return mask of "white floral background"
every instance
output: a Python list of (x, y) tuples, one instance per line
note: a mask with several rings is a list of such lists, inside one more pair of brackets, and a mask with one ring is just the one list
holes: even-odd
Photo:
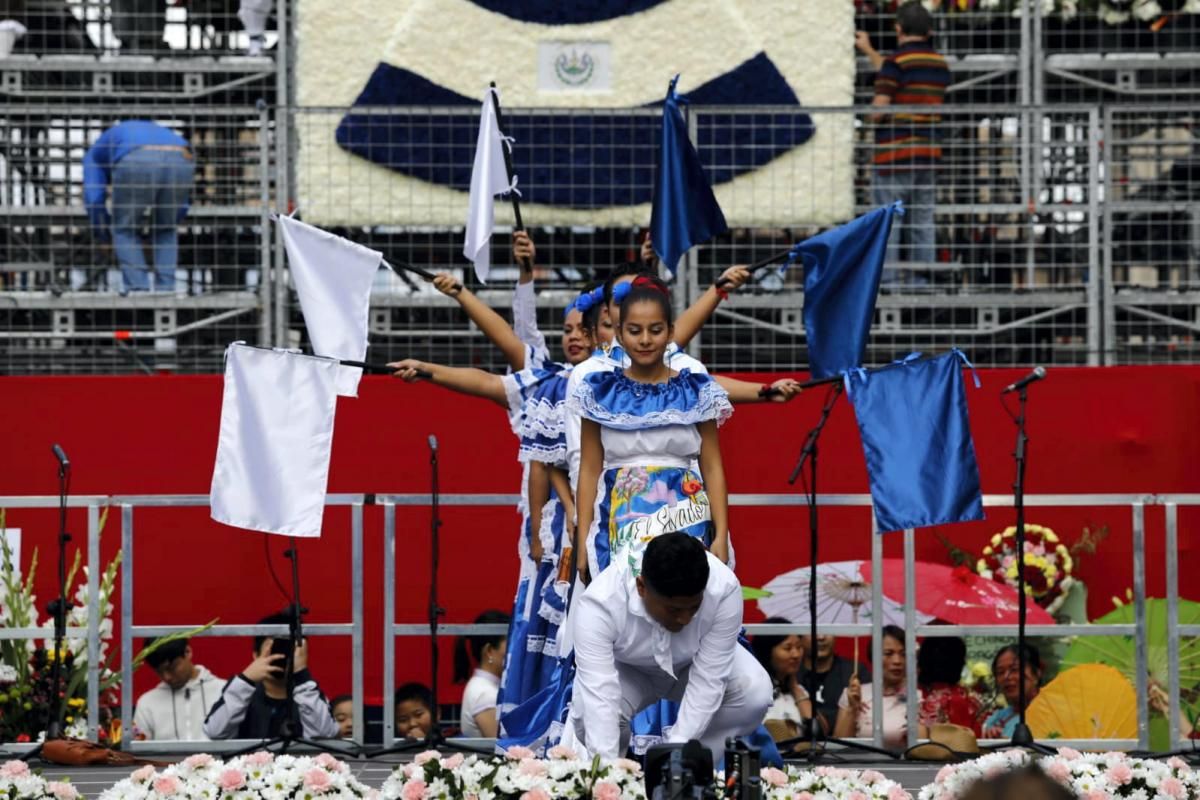
[[(851, 3), (783, 0), (670, 0), (640, 13), (585, 25), (551, 26), (524, 23), (480, 8), (467, 0), (306, 0), (298, 6), (297, 105), (325, 109), (299, 112), (295, 118), (300, 147), (297, 194), (304, 219), (315, 224), (390, 224), (462, 225), (466, 216), (467, 194), (401, 175), (344, 152), (333, 137), (344, 110), (353, 102), (380, 61), (402, 67), (467, 97), (481, 97), (489, 81), (496, 80), (506, 107), (633, 107), (662, 97), (671, 76), (681, 72), (680, 90), (685, 93), (765, 51), (806, 107), (851, 105), (854, 75), (853, 8)], [(753, 172), (718, 186), (715, 192), (731, 226), (825, 224), (847, 220), (853, 213), (852, 117), (847, 114), (813, 114), (817, 133), (806, 143)], [(604, 93), (540, 92), (537, 87), (537, 43), (548, 40), (610, 42), (613, 56), (612, 90)], [(587, 210), (522, 205), (526, 224), (642, 225), (649, 222), (649, 205)], [(510, 223), (508, 205), (497, 203), (497, 223)]]

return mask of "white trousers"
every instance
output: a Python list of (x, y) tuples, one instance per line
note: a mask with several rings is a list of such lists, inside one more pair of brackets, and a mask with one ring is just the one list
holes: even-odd
[[(698, 740), (713, 753), (714, 764), (718, 764), (723, 756), (726, 739), (751, 733), (761, 725), (773, 700), (773, 690), (768, 674), (751, 653), (738, 644), (732, 643), (735, 649), (733, 665), (722, 702)], [(622, 694), (619, 711), (621, 755), (627, 751), (630, 739), (630, 721), (642, 710), (664, 699), (680, 703), (687, 687), (691, 666), (678, 670), (676, 679), (658, 669), (647, 670), (618, 662), (616, 666)], [(587, 750), (587, 723), (573, 705), (564, 732), (562, 743), (578, 750)]]

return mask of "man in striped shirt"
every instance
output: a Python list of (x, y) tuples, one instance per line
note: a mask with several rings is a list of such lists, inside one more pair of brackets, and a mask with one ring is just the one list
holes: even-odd
[[(871, 117), (876, 126), (872, 194), (875, 205), (884, 205), (900, 198), (906, 205), (905, 217), (896, 220), (889, 243), (884, 283), (895, 283), (898, 277), (895, 269), (902, 238), (908, 247), (908, 262), (924, 265), (936, 262), (934, 213), (936, 168), (941, 156), (937, 128), (941, 116), (935, 113), (898, 112), (890, 115), (876, 114)], [(933, 19), (919, 0), (909, 0), (898, 8), (895, 27), (899, 41), (896, 50), (886, 58), (873, 48), (865, 32), (856, 33), (856, 45), (869, 59), (877, 71), (872, 106), (941, 106), (945, 90), (950, 81), (950, 73), (944, 58), (934, 50), (929, 40)]]

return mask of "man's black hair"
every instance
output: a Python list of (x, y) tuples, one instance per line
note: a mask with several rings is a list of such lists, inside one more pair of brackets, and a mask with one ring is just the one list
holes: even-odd
[[(156, 671), (161, 667), (184, 655), (189, 644), (189, 639), (177, 639), (165, 643), (146, 656), (145, 661), (150, 667)], [(144, 640), (143, 649), (148, 648), (155, 642), (156, 638), (148, 638)]]
[(896, 23), (904, 35), (927, 37), (933, 29), (933, 19), (931, 14), (922, 4), (921, 0), (909, 0), (898, 7), (896, 15)]
[(433, 697), (430, 689), (421, 683), (411, 682), (401, 685), (396, 691), (394, 697), (394, 707), (405, 701), (418, 701), (427, 707), (435, 718)]
[(949, 684), (956, 684), (960, 681), (962, 672), (965, 665), (967, 652), (964, 640), (958, 637), (929, 637), (922, 642), (918, 650), (917, 659), (918, 684), (923, 687), (938, 683)]
[[(258, 625), (289, 625), (291, 621), (292, 617), (290, 610), (285, 610), (266, 616), (258, 621)], [(282, 636), (261, 634), (254, 637), (254, 652), (258, 654), (264, 641), (269, 638), (275, 641), (285, 641), (289, 640), (289, 636)]]
[(657, 594), (664, 597), (693, 597), (704, 592), (709, 576), (708, 554), (703, 544), (695, 537), (679, 532), (661, 534), (650, 541), (644, 553), (641, 575), (647, 585)]
[(343, 694), (335, 697), (328, 703), (331, 710), (342, 702), (353, 702), (353, 695), (349, 694)]

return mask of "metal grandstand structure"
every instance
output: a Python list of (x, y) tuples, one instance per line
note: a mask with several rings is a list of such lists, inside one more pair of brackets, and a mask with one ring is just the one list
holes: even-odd
[[(278, 2), (263, 54), (247, 56), (234, 1), (209, 0), (144, 12), (140, 0), (36, 0), (38, 22), (0, 69), (0, 373), (216, 372), (231, 340), (302, 347), (303, 326), (269, 214), (293, 208), (298, 141), (347, 109), (295, 106), (293, 2)], [(1083, 8), (1074, 18), (1036, 12), (1047, 0), (1017, 0), (1028, 12), (939, 13), (935, 42), (951, 63), (954, 77), (941, 122), (944, 158), (937, 177), (937, 261), (909, 265), (913, 283), (886, 287), (880, 298), (868, 361), (885, 362), (911, 351), (961, 346), (980, 365), (1172, 363), (1200, 360), (1200, 162), (1194, 129), (1200, 112), (1200, 15), (1182, 13), (1113, 25)], [(92, 239), (82, 203), (82, 154), (112, 122), (134, 115), (154, 119), (188, 137), (196, 153), (197, 175), (191, 210), (180, 228), (180, 271), (176, 293), (120, 296), (112, 254)], [(715, 370), (793, 370), (805, 367), (802, 293), (795, 274), (766, 277), (725, 303), (692, 347)], [(381, 271), (372, 303), (372, 361), (410, 356), (500, 369), (500, 358), (449, 301), (427, 287)], [(540, 313), (547, 332), (578, 285), (636, 252), (636, 229), (582, 226), (546, 228), (527, 218), (539, 252)], [(461, 253), (461, 228), (403, 225), (384, 212), (380, 223), (337, 231), (384, 252), (386, 258), (454, 272), (472, 284)], [(747, 225), (693, 251), (676, 280), (679, 291), (694, 297), (728, 264), (751, 262), (816, 230)], [(862, 60), (853, 108), (805, 109), (839, 119), (853, 140), (854, 208), (871, 207), (871, 66)], [(857, 21), (883, 51), (891, 48), (889, 14), (862, 10)], [(496, 307), (507, 307), (513, 270), (498, 269), (483, 296)], [(132, 54), (119, 36), (141, 14), (152, 34)], [(692, 106), (693, 117), (721, 120), (722, 109)], [(503, 264), (508, 237), (500, 235), (492, 259)], [(453, 124), (476, 126), (474, 117), (460, 114)]]

